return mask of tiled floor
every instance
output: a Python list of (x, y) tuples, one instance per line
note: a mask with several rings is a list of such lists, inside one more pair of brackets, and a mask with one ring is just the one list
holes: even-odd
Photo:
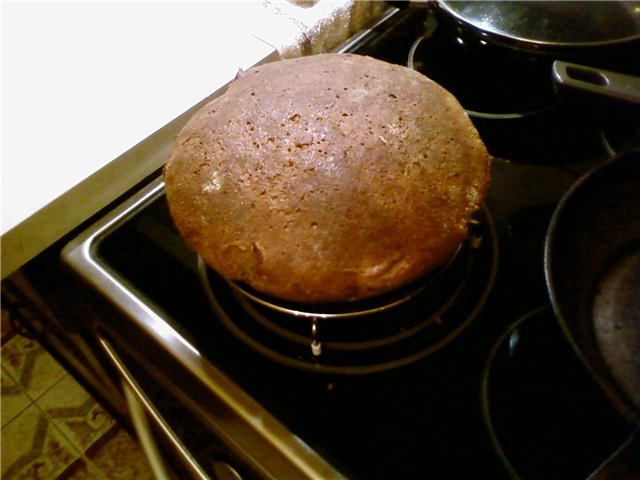
[(50, 479), (141, 480), (153, 478), (141, 448), (79, 384), (35, 341), (20, 336), (3, 333), (1, 352), (1, 470), (0, 477), (4, 480)]

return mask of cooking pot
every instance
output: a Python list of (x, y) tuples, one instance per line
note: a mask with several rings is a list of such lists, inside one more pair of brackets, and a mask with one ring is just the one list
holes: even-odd
[[(410, 54), (408, 64), (435, 80), (456, 95), (471, 117), (492, 154), (536, 161), (541, 158), (555, 163), (567, 157), (567, 149), (584, 148), (591, 152), (595, 145), (584, 145), (585, 131), (597, 134), (602, 127), (622, 116), (636, 115), (640, 96), (640, 64), (637, 60), (640, 49), (640, 2), (452, 2), (441, 0), (420, 4), (432, 6), (436, 22), (428, 21), (424, 37), (417, 40)], [(619, 73), (627, 76), (622, 83), (615, 82)], [(557, 152), (555, 158), (549, 158), (549, 152)]]
[(640, 152), (631, 152), (603, 164), (579, 180), (565, 195), (559, 204), (551, 220), (545, 244), (545, 275), (553, 308), (566, 336), (579, 356), (617, 409), (631, 421), (640, 425), (640, 190)]
[(640, 1), (608, 1), (604, 2), (582, 1), (502, 1), (492, 2), (433, 0), (434, 12), (438, 22), (453, 32), (458, 42), (473, 50), (474, 55), (482, 55), (486, 51), (491, 51), (493, 55), (504, 58), (509, 65), (521, 63), (524, 68), (537, 65), (546, 70), (554, 60), (562, 60), (588, 66), (640, 76), (640, 64), (637, 60), (640, 50)]
[(538, 1), (534, 2), (508, 1), (485, 2), (437, 0), (435, 4), (440, 13), (457, 23), (460, 28), (476, 36), (483, 41), (503, 46), (524, 52), (555, 54), (561, 52), (588, 53), (586, 50), (626, 46), (640, 39), (640, 1), (614, 1), (602, 2), (580, 1)]
[[(640, 73), (640, 65), (637, 59), (640, 52), (640, 2), (632, 1), (585, 2), (581, 1), (560, 2), (556, 1), (539, 1), (533, 2), (511, 1), (485, 2), (436, 0), (435, 5), (440, 20), (455, 22), (458, 34), (475, 36), (481, 46), (497, 46), (516, 54), (528, 55), (527, 64), (540, 62), (540, 68), (547, 71), (549, 63), (553, 61), (551, 78), (556, 88), (573, 89), (640, 105), (640, 78), (632, 76)], [(629, 75), (617, 73), (617, 69), (630, 70)]]

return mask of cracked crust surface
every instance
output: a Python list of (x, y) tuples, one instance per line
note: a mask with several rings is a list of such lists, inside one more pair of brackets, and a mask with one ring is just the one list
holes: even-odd
[(358, 300), (397, 289), (447, 261), (465, 238), (470, 218), (484, 200), (489, 181), (489, 155), (463, 109), (451, 94), (418, 72), (367, 57), (347, 54), (323, 54), (271, 63), (248, 70), (233, 82), (226, 93), (199, 110), (180, 132), (164, 171), (167, 197), (174, 222), (190, 247), (212, 268), (230, 280), (242, 281), (264, 294), (299, 302), (316, 303)]

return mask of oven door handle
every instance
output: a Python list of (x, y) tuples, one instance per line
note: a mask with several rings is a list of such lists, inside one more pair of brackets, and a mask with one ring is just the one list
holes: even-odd
[(108, 341), (102, 336), (98, 334), (98, 341), (120, 375), (127, 402), (131, 413), (133, 424), (143, 449), (147, 456), (154, 474), (160, 480), (171, 479), (160, 453), (154, 440), (152, 431), (147, 422), (147, 416), (151, 418), (155, 424), (178, 453), (181, 459), (190, 472), (193, 478), (201, 480), (211, 480), (207, 474), (190, 453), (141, 388), (128, 369)]

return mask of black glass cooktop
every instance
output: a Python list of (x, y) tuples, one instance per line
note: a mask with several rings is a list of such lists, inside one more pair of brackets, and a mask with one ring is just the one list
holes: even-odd
[[(520, 198), (522, 183), (510, 183), (519, 180), (535, 184), (545, 178), (554, 178), (555, 188), (571, 181), (576, 173), (567, 168), (518, 166), (498, 159), (494, 166), (495, 187), (487, 205), (493, 208), (500, 248), (497, 276), (487, 303), (464, 331), (440, 349), (405, 366), (371, 374), (316, 373), (288, 366), (264, 357), (234, 336), (214, 313), (200, 282), (197, 256), (189, 251), (172, 225), (163, 195), (98, 243), (96, 256), (142, 297), (163, 313), (163, 317), (211, 362), (223, 370), (302, 439), (354, 478), (415, 478), (427, 472), (437, 478), (467, 478), (481, 472), (494, 478), (508, 478), (493, 436), (499, 437), (505, 450), (526, 457), (531, 472), (546, 471), (548, 459), (541, 447), (539, 456), (533, 451), (535, 444), (553, 438), (557, 449), (563, 443), (572, 454), (557, 454), (552, 458), (555, 471), (564, 472), (562, 478), (584, 478), (626, 439), (631, 429), (611, 408), (570, 349), (560, 330), (552, 325), (538, 333), (534, 327), (522, 335), (528, 352), (539, 350), (540, 364), (568, 376), (567, 383), (555, 376), (539, 375), (529, 383), (530, 368), (511, 359), (502, 366), (503, 355), (492, 357), (492, 349), (507, 327), (529, 312), (547, 304), (542, 268), (542, 242), (551, 204), (540, 199), (531, 206)], [(492, 383), (492, 408), (511, 410), (497, 415), (497, 434), (487, 427), (481, 392), (483, 373), (490, 358), (500, 378)], [(577, 397), (581, 398), (580, 411), (560, 424), (553, 413)], [(594, 444), (591, 455), (578, 455), (573, 445)], [(535, 417), (539, 423), (534, 432), (519, 424)], [(532, 390), (547, 390), (543, 405), (523, 384)], [(515, 190), (514, 212), (504, 202)], [(527, 475), (526, 468), (521, 478), (542, 478)], [(554, 194), (544, 189), (551, 201)], [(222, 285), (221, 295), (229, 295)]]
[[(561, 161), (550, 161), (550, 157), (504, 158), (496, 156), (492, 169), (492, 185), (481, 222), (484, 243), (477, 254), (482, 267), (473, 283), (478, 295), (465, 296), (457, 308), (472, 315), (441, 346), (400, 365), (370, 372), (301, 368), (269, 358), (233, 333), (215, 312), (201, 282), (197, 256), (188, 249), (174, 228), (161, 192), (118, 227), (97, 241), (94, 258), (163, 315), (164, 319), (211, 362), (223, 371), (296, 434), (352, 479), (416, 479), (508, 478), (515, 472), (523, 478), (585, 479), (630, 435), (631, 427), (612, 409), (573, 353), (551, 316), (543, 272), (543, 243), (550, 216), (563, 193), (584, 172), (609, 158), (613, 148), (605, 130), (589, 128), (584, 134), (596, 147), (572, 156), (569, 151)], [(420, 9), (407, 16), (407, 23), (395, 27), (394, 34), (380, 37), (356, 51), (403, 65), (429, 11)], [(388, 313), (388, 321), (402, 323), (410, 315), (419, 317), (428, 307), (418, 301)], [(538, 311), (546, 312), (540, 327), (522, 325), (505, 337), (505, 332), (520, 319)], [(231, 302), (228, 286), (214, 281), (212, 289), (222, 302)], [(581, 408), (572, 416), (556, 418), (578, 394)], [(454, 319), (440, 316), (429, 328), (445, 330)], [(517, 331), (522, 335), (512, 356), (509, 343)], [(298, 357), (312, 363), (311, 352), (303, 348)], [(548, 377), (540, 373), (540, 367), (558, 370)], [(246, 314), (241, 308), (226, 307), (241, 317)], [(592, 445), (588, 455), (579, 454), (583, 445)], [(359, 320), (359, 329), (367, 329), (366, 321)], [(553, 450), (566, 446), (567, 454)], [(627, 141), (626, 134), (614, 143)], [(536, 353), (542, 362), (536, 365)]]

